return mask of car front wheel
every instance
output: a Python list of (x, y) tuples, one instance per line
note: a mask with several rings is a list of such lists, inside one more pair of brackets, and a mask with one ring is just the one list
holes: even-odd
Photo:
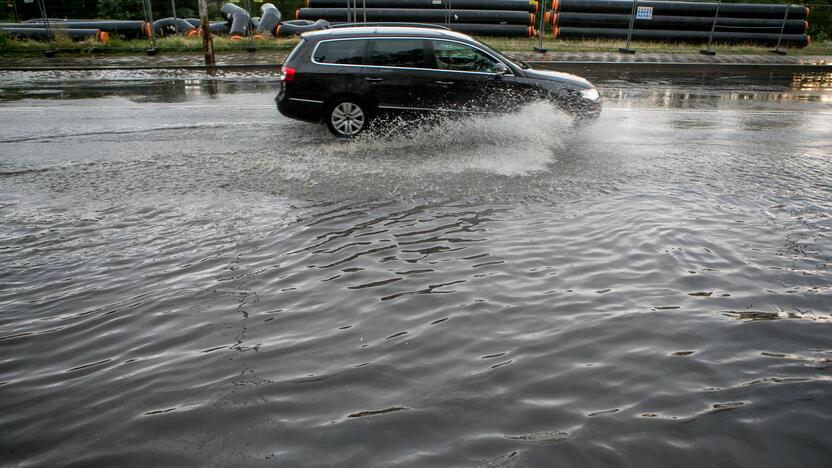
[(336, 136), (346, 138), (350, 138), (354, 137), (366, 129), (369, 119), (365, 106), (351, 99), (343, 99), (337, 101), (330, 106), (326, 115), (326, 120), (329, 130)]

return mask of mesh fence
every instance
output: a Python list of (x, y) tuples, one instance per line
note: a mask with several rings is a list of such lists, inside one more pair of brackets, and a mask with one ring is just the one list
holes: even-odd
[[(785, 13), (781, 16), (739, 15), (729, 7), (742, 1), (723, 1), (719, 11), (703, 10), (701, 14), (683, 14), (673, 11), (651, 10), (649, 1), (639, 0), (630, 7), (604, 10), (573, 7), (577, 0), (539, 0), (533, 29), (542, 33), (540, 42), (532, 37), (495, 43), (504, 47), (529, 50), (537, 44), (556, 49), (573, 42), (579, 47), (581, 42), (594, 41), (609, 46), (624, 46), (629, 40), (662, 44), (664, 50), (690, 50), (707, 43), (740, 42), (731, 39), (737, 36), (764, 37), (768, 39), (748, 42), (761, 47), (772, 47), (779, 43), (783, 48), (807, 46), (809, 39), (816, 44), (832, 41), (832, 0), (815, 0), (791, 8), (808, 8), (811, 12), (805, 19), (788, 14), (788, 5), (776, 0), (754, 0), (754, 4), (769, 4)], [(42, 18), (44, 13), (58, 24), (65, 19), (99, 19), (156, 22), (170, 18), (198, 18), (198, 0), (0, 0), (0, 18), (6, 25)], [(115, 34), (110, 48), (139, 49), (159, 42), (160, 49), (194, 49), (199, 47), (198, 36), (187, 40), (175, 21), (173, 31), (155, 28), (152, 40), (147, 34), (131, 37)], [(232, 3), (248, 12), (255, 20), (259, 15), (265, 0), (207, 0), (210, 21), (219, 23), (227, 20), (220, 11), (224, 3)], [(227, 49), (245, 49), (274, 47), (280, 40), (259, 36), (253, 31), (240, 40), (223, 43)], [(280, 12), (284, 21), (297, 19), (297, 10), (307, 5), (307, 0), (270, 0)], [(20, 41), (9, 40), (10, 35), (0, 32), (0, 49), (10, 51), (20, 47)], [(229, 37), (227, 30), (217, 29), (220, 42)], [(690, 3), (713, 5), (714, 1), (710, 0)], [(62, 45), (68, 49), (73, 42), (65, 39)], [(360, 19), (362, 1), (357, 1)], [(283, 41), (288, 48), (293, 40), (288, 39)], [(453, 0), (441, 0), (452, 4)], [(610, 3), (594, 1), (598, 4)]]
[(830, 49), (832, 36), (832, 2), (789, 4), (773, 1), (755, 1), (752, 9), (744, 1), (726, 1), (721, 2), (689, 0), (685, 2), (667, 2), (644, 0), (633, 2), (610, 2), (587, 0), (547, 0), (544, 7), (542, 29), (546, 38), (565, 43), (570, 41), (581, 42), (580, 48), (594, 42), (629, 46), (629, 41), (640, 42), (643, 48), (647, 42), (660, 49), (687, 51), (706, 44), (719, 44), (754, 47), (802, 48), (814, 44), (828, 43), (822, 50)]

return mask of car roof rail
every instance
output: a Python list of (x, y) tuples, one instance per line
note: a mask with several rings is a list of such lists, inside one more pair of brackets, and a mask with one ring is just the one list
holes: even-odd
[(451, 30), (451, 28), (436, 24), (421, 23), (401, 22), (360, 22), (356, 23), (343, 23), (332, 26), (332, 29), (362, 26), (390, 26), (413, 27), (434, 28), (436, 29)]

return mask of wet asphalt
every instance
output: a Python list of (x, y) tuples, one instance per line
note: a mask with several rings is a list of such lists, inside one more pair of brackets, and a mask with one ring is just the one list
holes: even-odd
[(285, 119), (275, 110), (276, 72), (268, 67), (257, 70), (54, 70), (0, 71), (0, 461), (11, 466), (680, 466), (760, 466), (829, 467), (832, 460), (831, 424), (832, 228), (832, 80), (828, 74), (715, 72), (683, 70), (643, 73), (610, 68), (577, 69), (600, 87), (605, 109), (594, 126), (576, 128), (550, 105), (537, 103), (514, 114), (460, 119), (390, 135), (335, 141), (322, 126)]

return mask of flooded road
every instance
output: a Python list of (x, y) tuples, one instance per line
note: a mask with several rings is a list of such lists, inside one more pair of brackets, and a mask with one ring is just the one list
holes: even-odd
[(592, 76), (606, 100), (602, 118), (593, 126), (578, 130), (547, 104), (531, 105), (517, 114), (461, 120), (396, 136), (337, 141), (322, 127), (285, 119), (274, 110), (274, 73), (106, 72), (4, 72), (0, 98), (0, 460), (11, 466), (704, 466), (829, 466), (832, 461), (832, 303), (832, 92), (829, 77)]

